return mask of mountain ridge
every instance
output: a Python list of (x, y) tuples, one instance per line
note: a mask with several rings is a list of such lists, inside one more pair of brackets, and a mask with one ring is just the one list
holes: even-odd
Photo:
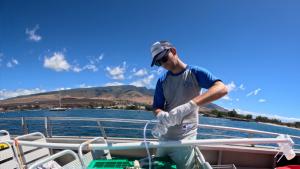
[[(155, 89), (149, 89), (145, 87), (138, 87), (131, 85), (121, 85), (119, 86), (91, 87), (92, 88), (80, 88), (64, 90), (39, 93), (28, 95), (18, 96), (13, 98), (9, 98), (4, 100), (0, 100), (0, 110), (7, 110), (33, 108), (49, 108), (53, 107), (58, 106), (59, 98), (61, 98), (61, 102), (63, 103), (63, 107), (68, 107), (72, 108), (77, 107), (91, 107), (121, 105), (136, 104), (141, 105), (148, 106), (152, 105), (153, 98)], [(214, 110), (225, 111), (229, 111), (213, 103), (211, 103), (200, 107), (200, 111), (205, 111), (205, 112)]]

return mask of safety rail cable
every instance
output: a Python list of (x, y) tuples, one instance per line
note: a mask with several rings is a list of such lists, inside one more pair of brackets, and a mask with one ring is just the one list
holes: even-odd
[[(278, 133), (263, 131), (256, 130), (250, 129), (238, 128), (232, 127), (222, 126), (208, 125), (202, 124), (198, 124), (198, 127), (201, 128), (217, 129), (222, 130), (235, 131), (239, 131), (246, 132), (252, 134), (266, 134), (276, 136), (281, 135)], [(299, 136), (295, 136), (295, 137), (300, 139), (300, 137)]]
[[(96, 121), (105, 122), (116, 122), (121, 123), (119, 122), (125, 123), (142, 124), (146, 124), (148, 120), (125, 119), (113, 118), (91, 118), (73, 117), (48, 117), (48, 120), (51, 121), (56, 121), (54, 120), (61, 121), (93, 121), (98, 122)], [(274, 136), (277, 136), (281, 134), (277, 133), (271, 132), (257, 130), (251, 129), (238, 128), (232, 127), (222, 126), (210, 125), (202, 124), (198, 124), (198, 128), (209, 129), (215, 129), (229, 131), (235, 131), (244, 132), (250, 134), (266, 134)], [(46, 118), (44, 117), (24, 117), (26, 121), (27, 120), (43, 120)], [(19, 118), (15, 117), (16, 118), (1, 118), (1, 120), (19, 120), (22, 118), (18, 117)], [(290, 137), (300, 139), (300, 136), (290, 135)], [(52, 127), (56, 123), (51, 123)], [(94, 127), (98, 127), (100, 126), (96, 126)], [(108, 127), (104, 127), (102, 128), (106, 128)]]

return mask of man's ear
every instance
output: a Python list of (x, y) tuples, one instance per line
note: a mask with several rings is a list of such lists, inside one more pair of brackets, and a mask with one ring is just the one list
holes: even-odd
[(174, 56), (175, 54), (176, 56), (177, 52), (175, 48), (170, 48), (170, 50)]

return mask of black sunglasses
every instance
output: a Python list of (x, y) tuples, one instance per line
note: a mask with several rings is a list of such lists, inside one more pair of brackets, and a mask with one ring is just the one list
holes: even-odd
[(160, 59), (156, 61), (155, 62), (156, 67), (157, 66), (161, 66), (162, 64), (167, 62), (169, 58), (168, 55), (170, 51), (169, 49), (164, 56)]

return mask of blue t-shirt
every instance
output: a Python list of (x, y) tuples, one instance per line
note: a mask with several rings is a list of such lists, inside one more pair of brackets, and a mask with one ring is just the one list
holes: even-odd
[[(172, 109), (189, 101), (195, 97), (199, 95), (201, 88), (208, 89), (217, 81), (220, 80), (212, 74), (207, 70), (203, 68), (195, 66), (187, 66), (183, 71), (176, 74), (174, 74), (170, 71), (168, 71), (159, 78), (157, 82), (154, 97), (153, 106), (154, 110), (158, 108), (168, 112)], [(164, 137), (168, 139), (174, 140), (178, 140), (191, 135), (196, 134), (197, 130), (198, 118), (198, 112), (194, 112), (184, 117), (181, 125), (177, 125), (169, 128), (167, 133)]]

